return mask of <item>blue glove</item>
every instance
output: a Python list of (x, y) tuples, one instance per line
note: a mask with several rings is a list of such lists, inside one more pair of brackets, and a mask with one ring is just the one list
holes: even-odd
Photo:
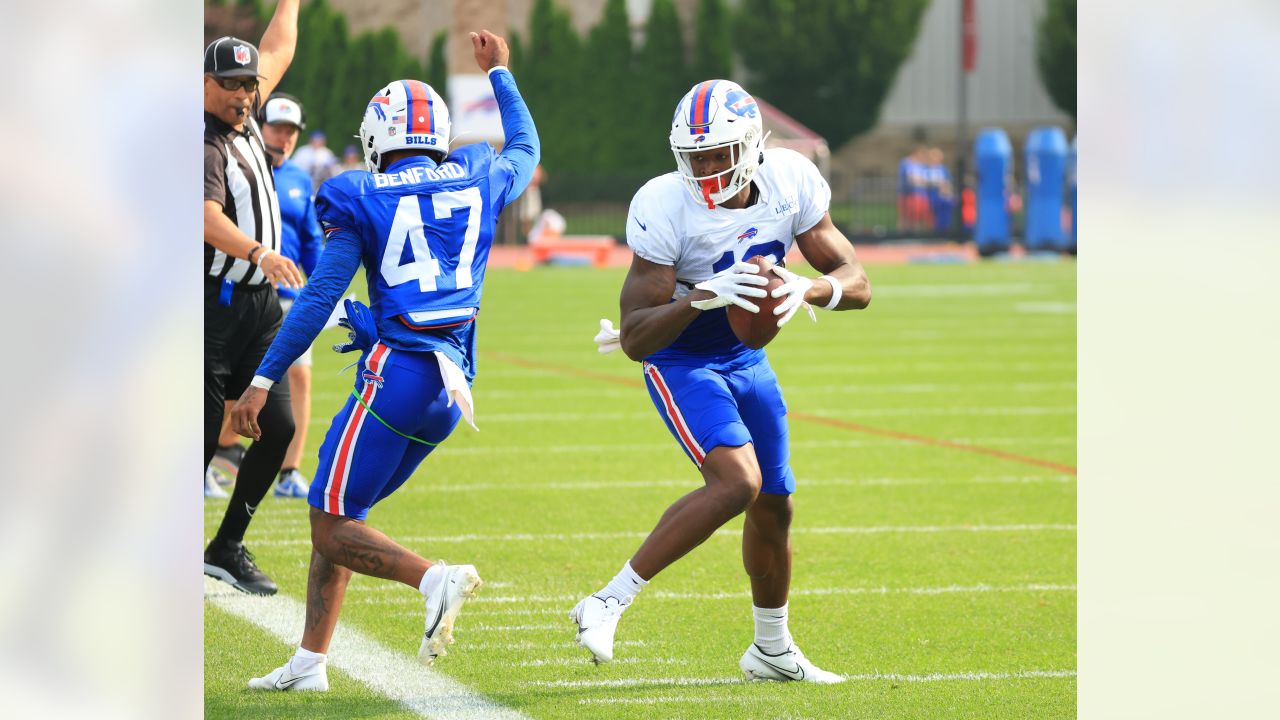
[(376, 323), (368, 307), (360, 302), (347, 299), (345, 303), (345, 316), (339, 320), (339, 325), (348, 329), (349, 342), (333, 345), (333, 350), (342, 353), (358, 350), (363, 352), (367, 351), (375, 345), (379, 339)]

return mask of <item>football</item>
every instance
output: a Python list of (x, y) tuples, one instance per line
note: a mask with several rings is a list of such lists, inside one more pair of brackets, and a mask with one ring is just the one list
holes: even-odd
[[(772, 312), (785, 298), (774, 298), (767, 295), (763, 298), (749, 297), (745, 299), (759, 306), (759, 313), (752, 313), (732, 304), (727, 306), (727, 315), (730, 326), (736, 337), (749, 348), (758, 349), (763, 347), (773, 340), (780, 330), (777, 326), (778, 316)], [(784, 283), (781, 277), (769, 271), (773, 264), (769, 257), (755, 256), (746, 261), (759, 266), (761, 275), (770, 279), (768, 285), (762, 287), (769, 294)]]

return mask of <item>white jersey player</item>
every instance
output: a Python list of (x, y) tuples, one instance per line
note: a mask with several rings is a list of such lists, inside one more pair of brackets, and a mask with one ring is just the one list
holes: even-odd
[(763, 349), (748, 349), (730, 330), (725, 309), (730, 303), (758, 313), (750, 298), (763, 297), (767, 279), (746, 259), (763, 254), (781, 262), (794, 243), (822, 276), (817, 282), (776, 265), (772, 270), (786, 281), (772, 295), (785, 300), (774, 310), (780, 328), (807, 302), (830, 310), (863, 309), (870, 301), (871, 287), (850, 243), (830, 221), (829, 188), (811, 162), (790, 150), (766, 150), (757, 102), (734, 82), (711, 80), (695, 85), (677, 106), (670, 139), (679, 172), (653, 179), (635, 195), (628, 220), (628, 242), (635, 254), (621, 293), (621, 335), (605, 320), (596, 339), (604, 352), (619, 346), (642, 366), (652, 401), (670, 431), (700, 472), (706, 485), (675, 501), (621, 572), (601, 590), (583, 599), (569, 614), (578, 625), (578, 641), (599, 662), (611, 661), (617, 623), (638, 592), (659, 572), (694, 548), (732, 518), (745, 511), (743, 558), (752, 589), (755, 638), (738, 663), (748, 678), (833, 683), (844, 679), (814, 666), (793, 643), (786, 622), (791, 569), (789, 535), (795, 479), (790, 467), (785, 402)]

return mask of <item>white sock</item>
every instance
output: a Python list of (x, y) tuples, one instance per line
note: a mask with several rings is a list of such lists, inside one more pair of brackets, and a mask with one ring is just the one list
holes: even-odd
[(785, 603), (782, 607), (774, 609), (762, 608), (753, 605), (752, 609), (755, 625), (755, 644), (766, 654), (777, 655), (787, 650), (792, 641), (788, 628), (788, 607)]
[(290, 660), (288, 666), (290, 671), (296, 674), (304, 673), (312, 669), (316, 666), (325, 663), (327, 658), (326, 654), (313, 652), (299, 646)]
[(442, 563), (437, 563), (427, 570), (420, 582), (419, 589), (424, 598), (429, 597), (429, 593), (439, 587), (443, 580), (444, 566)]
[(634, 598), (648, 583), (637, 575), (628, 561), (617, 575), (597, 595), (603, 597), (611, 596), (617, 598), (623, 606), (629, 604)]

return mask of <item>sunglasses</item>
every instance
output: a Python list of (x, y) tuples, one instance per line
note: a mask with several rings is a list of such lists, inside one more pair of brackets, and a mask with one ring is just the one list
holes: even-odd
[(259, 79), (255, 77), (241, 78), (230, 78), (214, 76), (215, 81), (225, 90), (229, 92), (234, 92), (238, 89), (242, 88), (247, 92), (255, 92), (259, 86)]

